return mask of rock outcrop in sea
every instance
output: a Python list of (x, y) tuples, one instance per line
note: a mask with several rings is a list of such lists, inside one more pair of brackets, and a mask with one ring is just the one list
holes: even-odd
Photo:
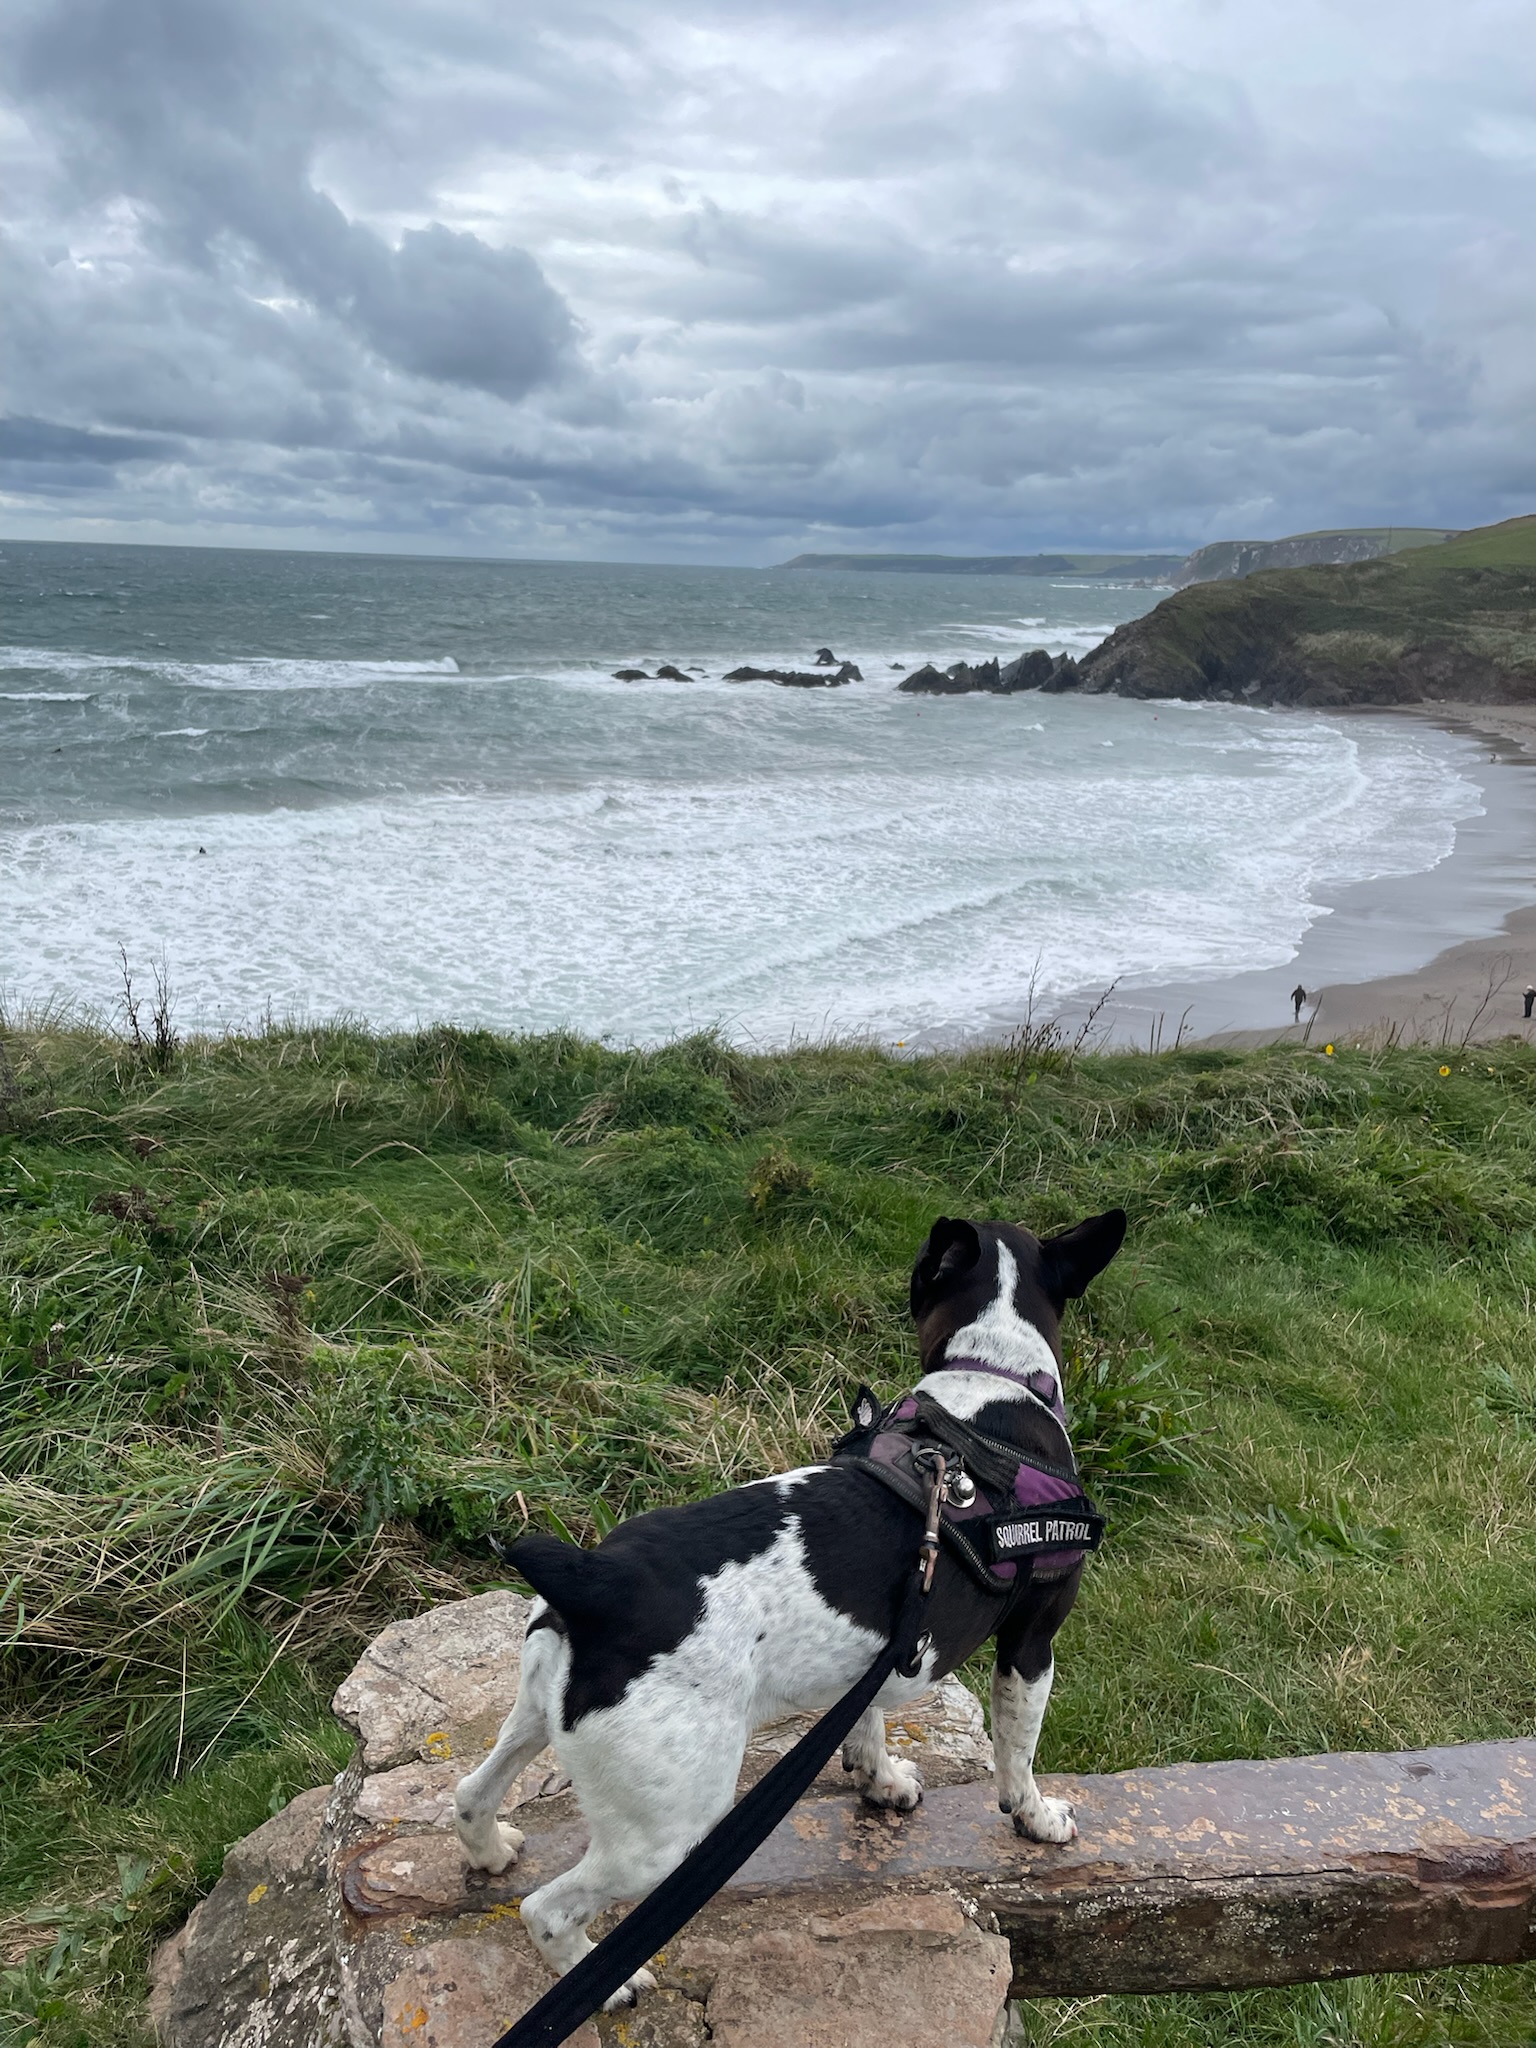
[(746, 664), (726, 673), (724, 681), (770, 681), (785, 687), (814, 688), (835, 687), (862, 680), (862, 673), (853, 662), (843, 661), (834, 673), (823, 669), (811, 671), (787, 671), (775, 669), (760, 669)]
[(1077, 664), (1067, 655), (1056, 657), (1041, 649), (1027, 651), (1001, 667), (997, 658), (973, 664), (958, 661), (942, 672), (929, 663), (908, 675), (897, 686), (899, 692), (911, 694), (952, 695), (971, 693), (1011, 694), (1029, 690), (1062, 691), (1077, 687)]

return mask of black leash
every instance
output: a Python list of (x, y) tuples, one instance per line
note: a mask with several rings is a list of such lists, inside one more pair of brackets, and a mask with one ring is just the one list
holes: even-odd
[(919, 1626), (938, 1551), (938, 1522), (945, 1462), (940, 1455), (931, 1486), (927, 1519), (918, 1567), (909, 1582), (891, 1639), (860, 1678), (625, 1919), (500, 2037), (493, 2048), (557, 2048), (649, 1960), (724, 1886), (796, 1803), (895, 1670), (912, 1676), (918, 1665)]

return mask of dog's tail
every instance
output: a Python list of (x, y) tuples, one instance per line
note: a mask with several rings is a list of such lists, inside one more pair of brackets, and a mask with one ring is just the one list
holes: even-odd
[(568, 1624), (604, 1624), (635, 1609), (640, 1571), (631, 1561), (606, 1549), (586, 1550), (548, 1535), (528, 1534), (505, 1546), (496, 1545), (498, 1552)]

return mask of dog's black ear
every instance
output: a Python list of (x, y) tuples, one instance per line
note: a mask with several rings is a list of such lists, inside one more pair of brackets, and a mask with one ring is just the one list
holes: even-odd
[(969, 1222), (940, 1217), (935, 1223), (919, 1252), (911, 1279), (910, 1302), (913, 1317), (921, 1316), (942, 1293), (976, 1267), (981, 1255), (981, 1240), (975, 1226)]
[(1041, 1243), (1042, 1277), (1046, 1291), (1058, 1304), (1082, 1295), (1093, 1278), (1106, 1267), (1120, 1249), (1127, 1230), (1127, 1216), (1118, 1207), (1091, 1218)]

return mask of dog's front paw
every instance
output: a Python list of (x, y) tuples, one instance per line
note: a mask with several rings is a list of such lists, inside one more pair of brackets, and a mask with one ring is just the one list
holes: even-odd
[(1078, 1831), (1070, 1802), (1064, 1799), (1049, 1797), (1037, 1792), (1032, 1799), (1013, 1808), (1012, 1818), (1015, 1831), (1022, 1836), (1040, 1843), (1064, 1845), (1076, 1839)]
[(853, 1773), (855, 1783), (863, 1800), (873, 1805), (901, 1812), (912, 1811), (920, 1802), (923, 1795), (923, 1783), (918, 1767), (907, 1760), (888, 1756), (879, 1771), (872, 1774), (857, 1767)]
[(648, 1969), (642, 1968), (631, 1975), (622, 1986), (605, 2001), (604, 2011), (615, 2012), (636, 2005), (640, 1992), (656, 1990), (656, 1979)]
[(492, 1820), (472, 1822), (456, 1817), (456, 1829), (470, 1866), (496, 1876), (502, 1875), (516, 1863), (524, 1842), (524, 1836), (518, 1829)]

